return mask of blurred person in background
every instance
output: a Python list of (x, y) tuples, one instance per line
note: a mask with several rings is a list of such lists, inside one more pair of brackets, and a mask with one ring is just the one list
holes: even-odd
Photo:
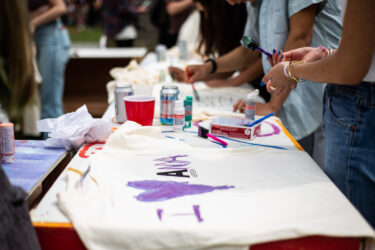
[[(34, 71), (32, 62), (31, 45), (31, 41), (29, 33), (29, 27), (26, 17), (27, 11), (26, 2), (22, 0), (1, 0), (0, 4), (0, 103), (1, 107), (10, 120), (14, 122), (18, 121), (22, 117), (23, 109), (32, 97), (35, 84)], [(26, 199), (26, 193), (20, 188), (11, 185), (6, 175), (1, 167), (1, 159), (0, 162), (0, 249), (9, 250), (33, 250), (40, 249), (36, 235), (29, 216), (29, 211)], [(4, 122), (4, 118), (0, 118), (0, 122)]]
[(30, 15), (29, 29), (34, 36), (34, 40), (36, 48), (36, 53), (37, 65), (42, 78), (41, 92), (42, 119), (49, 118), (55, 118), (60, 116), (64, 113), (63, 108), (64, 74), (67, 61), (69, 57), (70, 39), (67, 29), (62, 24), (60, 18), (66, 11), (66, 6), (63, 0), (28, 0), (28, 4)]
[(181, 27), (185, 21), (189, 16), (194, 9), (194, 5), (193, 0), (164, 0), (165, 2), (165, 6), (166, 12), (168, 16), (168, 28), (163, 32), (168, 32), (168, 38), (165, 42), (164, 44), (169, 48), (174, 47), (172, 46), (176, 45), (178, 34)]
[(116, 47), (132, 47), (135, 39), (137, 38), (137, 33), (136, 26), (138, 19), (138, 14), (143, 13), (147, 11), (147, 7), (144, 5), (137, 7), (133, 2), (133, 0), (102, 0), (102, 20), (106, 37), (107, 37), (107, 44), (114, 43)]

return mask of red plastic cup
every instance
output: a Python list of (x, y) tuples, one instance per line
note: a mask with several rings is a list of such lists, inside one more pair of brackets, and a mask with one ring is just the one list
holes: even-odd
[(150, 96), (132, 95), (134, 96), (130, 96), (124, 97), (125, 107), (127, 118), (127, 120), (133, 121), (138, 123), (142, 125), (143, 126), (152, 126), (153, 122), (154, 113), (155, 105), (155, 97)]

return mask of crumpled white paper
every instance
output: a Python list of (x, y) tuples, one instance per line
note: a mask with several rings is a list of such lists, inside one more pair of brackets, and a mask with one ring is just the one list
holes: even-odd
[(49, 138), (45, 141), (45, 146), (50, 147), (63, 147), (68, 150), (77, 148), (84, 143), (90, 143), (96, 141), (101, 142), (106, 140), (111, 133), (111, 127), (109, 123), (101, 119), (94, 119), (88, 112), (86, 105), (84, 105), (74, 112), (65, 114), (57, 118), (44, 119), (37, 122), (37, 127), (40, 132), (48, 132)]

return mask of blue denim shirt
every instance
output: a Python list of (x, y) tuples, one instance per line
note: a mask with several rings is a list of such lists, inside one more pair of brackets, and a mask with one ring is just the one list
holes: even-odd
[[(315, 19), (312, 43), (312, 47), (324, 46), (328, 48), (337, 48), (339, 44), (339, 40), (341, 36), (341, 9), (337, 0), (258, 0), (253, 3), (247, 3), (248, 17), (244, 35), (250, 36), (252, 39), (257, 40), (262, 48), (271, 53), (274, 48), (283, 50), (289, 33), (289, 21), (290, 17), (302, 10), (314, 4), (320, 4), (320, 9)], [(278, 115), (282, 120), (284, 125), (297, 140), (301, 139), (315, 131), (322, 122), (323, 98), (323, 93), (325, 84), (315, 84), (308, 81), (299, 83), (296, 89), (291, 91), (290, 95), (284, 103)], [(263, 68), (265, 73), (269, 71), (271, 67), (267, 60), (266, 56), (262, 55)]]

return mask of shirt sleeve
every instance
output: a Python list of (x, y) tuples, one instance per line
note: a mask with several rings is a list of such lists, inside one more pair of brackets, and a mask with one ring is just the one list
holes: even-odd
[(289, 0), (288, 3), (288, 16), (289, 18), (295, 14), (308, 7), (315, 4), (319, 4), (319, 11), (323, 8), (327, 1), (328, 0)]
[(247, 18), (246, 25), (245, 27), (243, 36), (247, 36), (259, 42), (259, 35), (258, 20), (258, 16), (259, 8), (251, 5), (252, 4), (248, 2), (247, 5)]

